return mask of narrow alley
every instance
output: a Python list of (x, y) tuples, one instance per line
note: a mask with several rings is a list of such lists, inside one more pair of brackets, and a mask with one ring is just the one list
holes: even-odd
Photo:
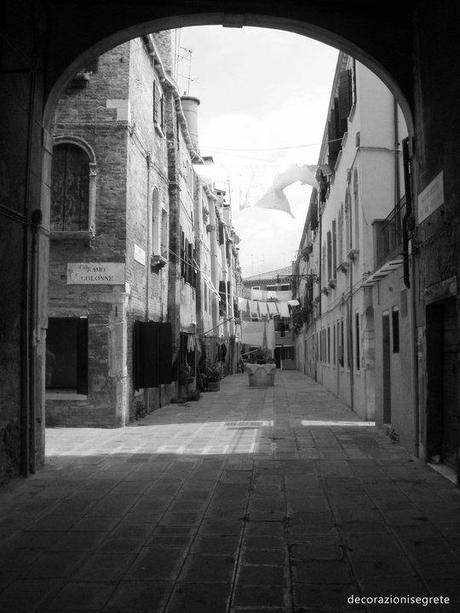
[[(2, 549), (0, 583), (0, 611), (7, 613), (71, 611), (198, 613), (260, 613), (344, 611), (459, 611), (460, 491), (449, 481), (418, 461), (371, 423), (363, 421), (317, 383), (295, 371), (278, 371), (275, 388), (249, 389), (246, 374), (224, 378), (220, 392), (204, 393), (199, 401), (166, 406), (123, 429), (54, 428), (47, 431), (47, 465), (26, 481), (15, 481), (0, 493)], [(450, 598), (449, 605), (433, 604), (398, 604), (397, 596)], [(392, 596), (394, 605), (356, 604), (356, 596)]]

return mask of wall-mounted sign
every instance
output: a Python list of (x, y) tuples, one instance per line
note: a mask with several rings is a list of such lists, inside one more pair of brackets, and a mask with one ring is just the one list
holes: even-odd
[(136, 244), (134, 244), (134, 259), (139, 263), (145, 266), (146, 258), (146, 251)]
[(123, 285), (125, 281), (125, 266), (123, 263), (103, 262), (97, 262), (93, 263), (67, 263), (67, 284), (112, 285)]
[(422, 222), (444, 203), (444, 188), (443, 171), (441, 171), (426, 187), (418, 196), (418, 209), (417, 220), (419, 224)]

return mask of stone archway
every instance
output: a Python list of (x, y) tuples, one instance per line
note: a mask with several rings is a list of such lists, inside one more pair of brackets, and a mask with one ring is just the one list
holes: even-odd
[[(226, 27), (256, 26), (281, 29), (303, 35), (340, 48), (357, 58), (381, 78), (394, 94), (403, 110), (410, 135), (414, 134), (413, 110), (414, 102), (412, 7), (407, 9), (390, 2), (376, 14), (365, 1), (351, 8), (345, 1), (332, 13), (327, 3), (316, 2), (309, 5), (297, 0), (287, 6), (259, 0), (223, 2), (210, 12), (208, 3), (199, 0), (191, 5), (180, 0), (173, 0), (168, 3), (133, 3), (122, 10), (109, 11), (106, 4), (92, 3), (87, 5), (56, 3), (52, 15), (46, 15), (44, 9), (38, 9), (35, 21), (21, 20), (23, 38), (29, 35), (39, 47), (25, 46), (24, 57), (30, 52), (43, 61), (43, 67), (34, 62), (32, 73), (27, 73), (23, 80), (31, 78), (30, 114), (24, 116), (30, 132), (26, 149), (28, 174), (25, 180), (33, 185), (25, 199), (25, 215), (41, 207), (43, 219), (38, 248), (39, 263), (35, 318), (32, 329), (16, 330), (10, 338), (23, 337), (17, 371), (23, 382), (23, 402), (18, 404), (18, 415), (25, 412), (19, 407), (31, 404), (31, 419), (39, 421), (42, 392), (40, 385), (44, 337), (39, 331), (46, 328), (46, 280), (43, 271), (47, 269), (47, 229), (49, 225), (49, 191), (52, 144), (47, 130), (56, 102), (65, 84), (80, 67), (95, 56), (125, 41), (147, 32), (190, 25), (222, 25)], [(34, 280), (25, 275), (17, 310), (23, 309), (23, 320), (29, 322), (31, 309), (28, 287)], [(25, 224), (22, 233), (25, 251), (16, 255), (17, 270), (27, 266), (30, 236)], [(15, 7), (14, 29), (21, 10), (28, 2), (20, 0)], [(37, 373), (35, 382), (29, 380), (31, 353)], [(42, 160), (30, 157), (30, 152), (42, 146)], [(41, 37), (46, 32), (46, 46), (40, 47)]]

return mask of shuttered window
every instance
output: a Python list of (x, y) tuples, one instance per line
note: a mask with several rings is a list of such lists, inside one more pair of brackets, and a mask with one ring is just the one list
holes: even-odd
[(333, 220), (332, 223), (332, 278), (336, 279), (337, 259), (337, 225), (336, 220)]
[(160, 120), (160, 92), (157, 84), (155, 80), (153, 83), (153, 117), (154, 123), (159, 124)]
[(133, 350), (133, 383), (136, 390), (143, 388), (157, 387), (161, 384), (172, 383), (172, 329), (170, 323), (134, 321), (134, 327)]
[(338, 105), (340, 128), (341, 132), (346, 132), (348, 127), (347, 124), (348, 117), (352, 106), (352, 77), (351, 70), (344, 70), (339, 75)]
[(84, 231), (89, 229), (89, 157), (82, 148), (70, 143), (57, 144), (53, 149), (52, 176), (51, 203), (51, 229), (57, 231)]
[(356, 352), (356, 369), (360, 371), (360, 363), (361, 359), (360, 352), (360, 317), (359, 313), (355, 313), (355, 330)]
[(181, 238), (180, 249), (180, 255), (181, 273), (181, 277), (185, 279), (186, 273), (186, 263), (185, 256), (186, 258), (185, 243), (185, 236), (183, 231), (181, 231), (180, 234)]
[(332, 244), (331, 231), (327, 231), (327, 266), (328, 280), (332, 279)]
[(82, 394), (88, 394), (88, 318), (49, 318), (48, 324), (46, 350), (46, 389), (72, 391)]
[(393, 353), (399, 353), (400, 349), (400, 345), (399, 322), (399, 309), (393, 307), (392, 314), (392, 347)]

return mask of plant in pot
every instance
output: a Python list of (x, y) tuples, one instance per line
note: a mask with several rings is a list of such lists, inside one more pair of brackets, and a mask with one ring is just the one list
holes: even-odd
[(194, 378), (192, 368), (186, 361), (185, 363), (181, 365), (179, 371), (178, 376), (178, 380), (181, 385), (188, 385), (194, 382)]
[(222, 371), (220, 366), (216, 364), (208, 365), (206, 369), (207, 391), (220, 391), (220, 381), (222, 377)]
[(271, 354), (269, 350), (264, 348), (259, 348), (250, 355), (250, 363), (257, 364), (262, 364), (269, 363), (269, 362), (271, 358)]

